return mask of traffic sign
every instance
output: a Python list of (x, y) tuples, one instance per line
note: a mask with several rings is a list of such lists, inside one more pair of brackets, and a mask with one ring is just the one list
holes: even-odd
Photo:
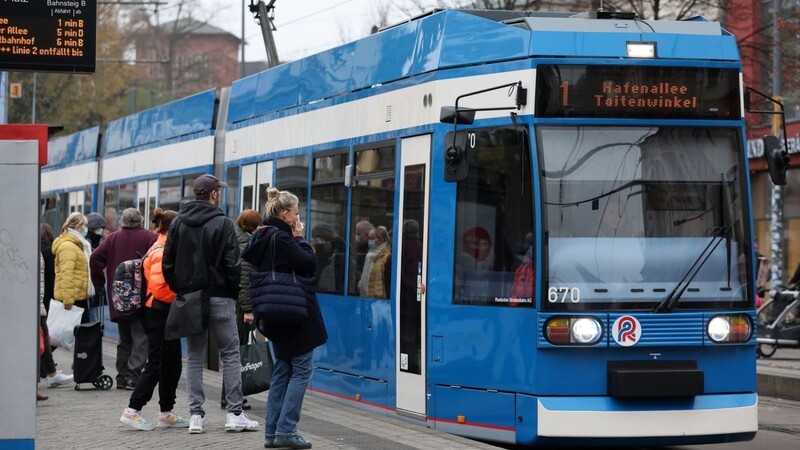
[(20, 83), (10, 83), (9, 94), (10, 98), (21, 98), (22, 94), (22, 84)]

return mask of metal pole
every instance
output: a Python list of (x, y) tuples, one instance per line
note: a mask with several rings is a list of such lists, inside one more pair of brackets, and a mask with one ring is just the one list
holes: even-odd
[(32, 118), (31, 123), (35, 124), (36, 122), (36, 84), (37, 86), (36, 79), (36, 72), (34, 72), (33, 75), (32, 99)]
[(9, 88), (8, 79), (9, 81), (9, 76), (8, 72), (0, 71), (0, 124), (4, 124), (8, 123), (8, 108)]
[(242, 0), (241, 28), (241, 53), (240, 74), (240, 78), (243, 78), (245, 75), (245, 13), (247, 8), (246, 6), (247, 0)]
[(272, 29), (271, 22), (268, 15), (270, 9), (274, 3), (274, 0), (270, 2), (269, 8), (262, 0), (258, 1), (258, 12), (260, 20), (260, 24), (267, 54), (267, 64), (269, 68), (277, 66), (279, 64), (277, 51), (272, 33)]
[[(784, 203), (782, 187), (774, 184), (771, 193), (771, 269), (771, 281), (773, 286), (783, 283), (784, 255), (783, 251), (784, 241), (784, 224), (783, 217)], [(780, 97), (782, 89), (781, 62), (782, 57), (781, 48), (781, 39), (779, 25), (782, 9), (782, 0), (773, 0), (773, 48), (772, 75), (772, 91), (773, 97)], [(780, 139), (786, 137), (781, 135), (781, 125), (775, 127), (773, 121), (773, 134)]]

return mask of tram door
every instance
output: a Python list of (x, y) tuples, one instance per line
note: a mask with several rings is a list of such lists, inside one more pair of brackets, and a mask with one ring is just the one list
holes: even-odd
[[(68, 203), (69, 201), (69, 213), (78, 212), (85, 214), (88, 214), (92, 211), (85, 211), (84, 208), (86, 202), (85, 199), (85, 190), (75, 191), (69, 192)], [(66, 220), (66, 216), (64, 219)]]
[(397, 335), (396, 343), (397, 409), (399, 413), (421, 418), (426, 417), (426, 296), (424, 291), (427, 269), (428, 226), (431, 135), (402, 139), (401, 151), (400, 202), (397, 241), (398, 254), (396, 268)]
[(151, 224), (152, 214), (157, 206), (158, 179), (151, 180), (141, 181), (137, 183), (137, 207), (142, 214), (144, 219), (144, 228), (150, 228)]
[(261, 163), (247, 165), (242, 167), (241, 187), (240, 198), (240, 210), (250, 209), (254, 209), (263, 214), (264, 210), (264, 206), (267, 200), (267, 189), (272, 186), (273, 172), (273, 161), (259, 162)]

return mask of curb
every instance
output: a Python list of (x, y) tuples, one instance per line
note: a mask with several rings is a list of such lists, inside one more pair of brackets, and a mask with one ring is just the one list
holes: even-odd
[(800, 401), (800, 378), (796, 377), (779, 375), (766, 373), (757, 373), (757, 393), (761, 396), (766, 396), (798, 401)]

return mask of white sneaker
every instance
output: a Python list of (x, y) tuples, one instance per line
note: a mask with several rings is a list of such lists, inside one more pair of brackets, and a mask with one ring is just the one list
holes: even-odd
[(62, 371), (57, 371), (55, 376), (51, 377), (46, 377), (46, 383), (49, 388), (53, 388), (69, 383), (73, 382), (73, 375), (66, 375), (60, 372)]
[(189, 423), (189, 434), (198, 434), (204, 432), (204, 418), (199, 415), (195, 414), (191, 415)]
[(225, 425), (225, 431), (235, 431), (237, 432), (245, 430), (252, 431), (257, 430), (259, 425), (257, 421), (249, 419), (243, 412), (238, 416), (233, 413), (227, 413), (227, 421)]

